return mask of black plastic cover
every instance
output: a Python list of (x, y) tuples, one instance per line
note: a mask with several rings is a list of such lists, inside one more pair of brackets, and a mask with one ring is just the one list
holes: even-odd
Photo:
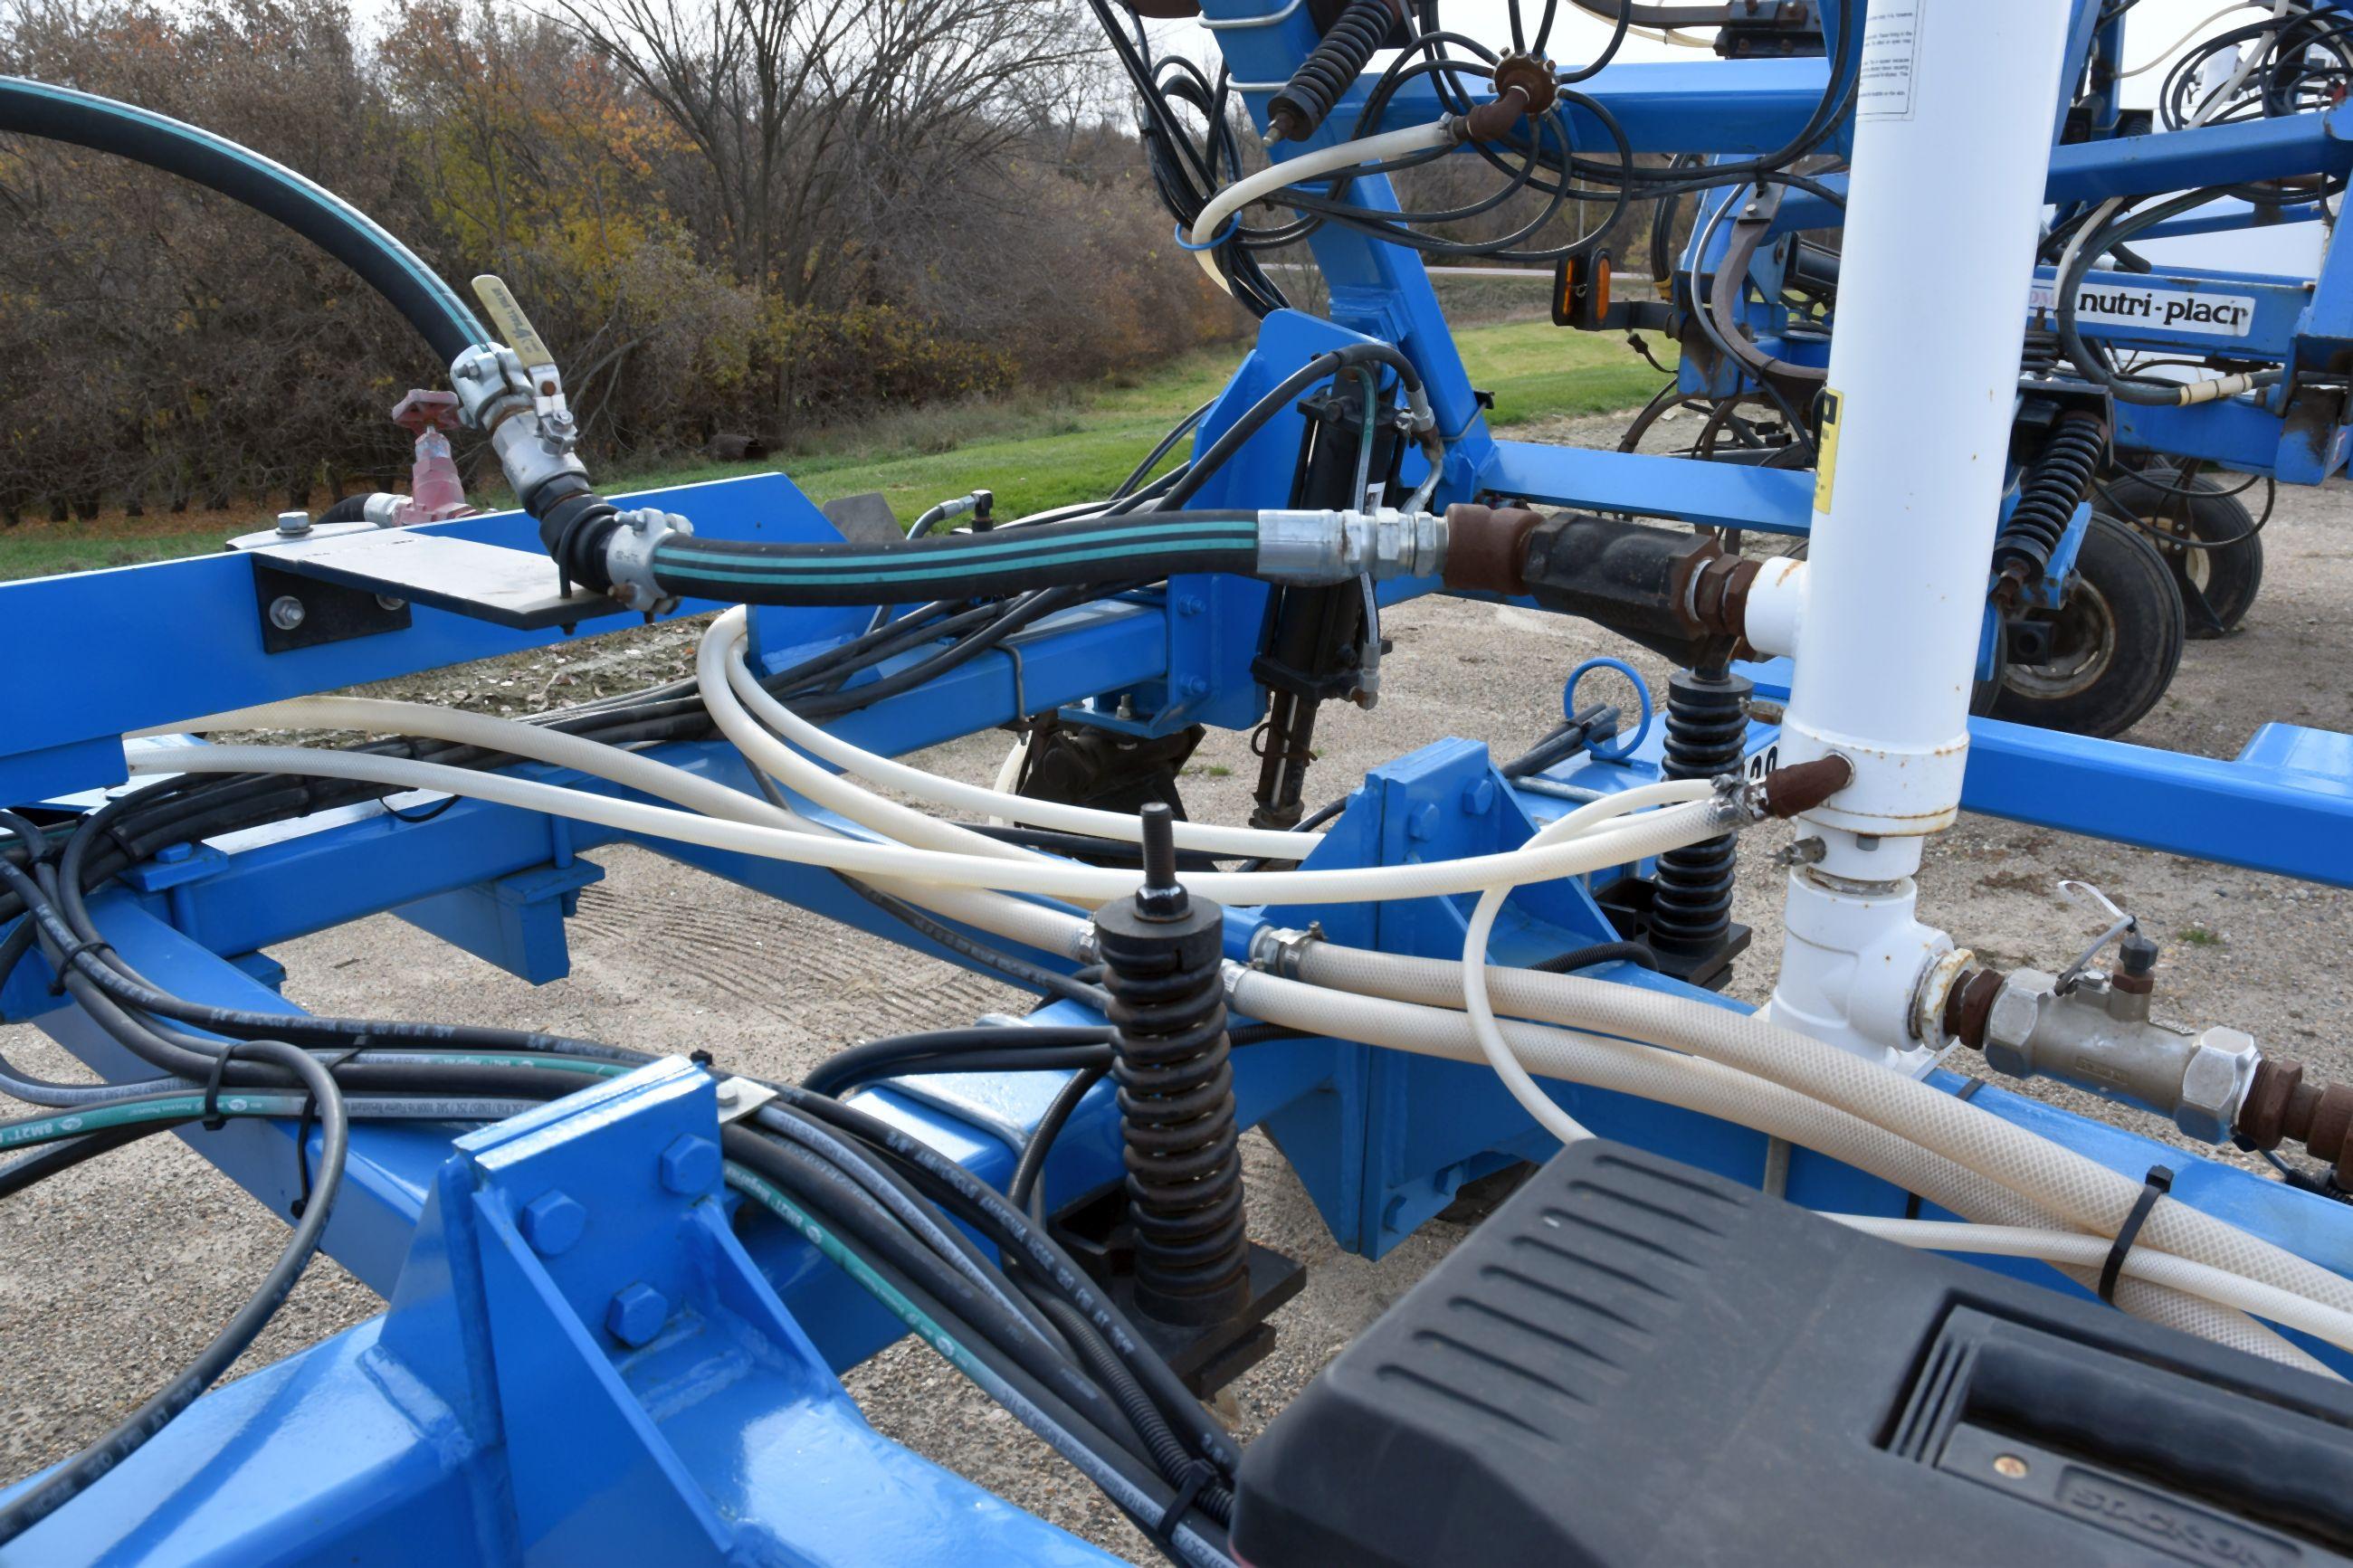
[(1865, 1237), (1778, 1199), (1661, 1158), (1599, 1141), (1576, 1145), (1551, 1163), (1314, 1382), (1245, 1455), (1233, 1544), (1254, 1568), (1335, 1564), (1624, 1565), (2193, 1563), (2256, 1568), (2344, 1563), (2353, 1544), (2353, 1397), (2343, 1386), (2133, 1320), (2099, 1304)]

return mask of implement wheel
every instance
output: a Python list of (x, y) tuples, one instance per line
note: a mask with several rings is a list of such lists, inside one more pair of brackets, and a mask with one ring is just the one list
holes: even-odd
[(2187, 612), (2188, 636), (2194, 638), (2217, 638), (2236, 628), (2257, 597), (2263, 572), (2263, 552), (2254, 519), (2239, 493), (2244, 481), (2225, 482), (2199, 474), (2185, 478), (2162, 466), (2144, 473), (2126, 473), (2104, 482), (2099, 495), (2105, 505), (2126, 513), (2147, 531), (2172, 570)]
[(2138, 526), (2103, 513), (2094, 514), (2078, 555), (2075, 574), (2063, 604), (2055, 613), (2033, 617), (2049, 627), (2048, 655), (2037, 663), (2008, 662), (1988, 710), (1999, 719), (2099, 737), (2115, 736), (2130, 728), (2152, 709), (2174, 678), (2186, 637), (2185, 610), (2169, 565)]

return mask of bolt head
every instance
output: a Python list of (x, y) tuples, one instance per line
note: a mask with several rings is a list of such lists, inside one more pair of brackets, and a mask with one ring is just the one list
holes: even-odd
[(1186, 677), (1182, 683), (1183, 694), (1189, 699), (1198, 700), (1207, 696), (1210, 689), (1208, 681), (1199, 675)]
[(1176, 608), (1181, 616), (1196, 616), (1203, 613), (1207, 606), (1205, 601), (1198, 595), (1187, 595), (1178, 599)]
[(1461, 794), (1461, 808), (1468, 815), (1483, 816), (1494, 805), (1497, 793), (1492, 778), (1481, 776), (1467, 783)]
[(1406, 826), (1409, 837), (1419, 841), (1428, 841), (1435, 837), (1439, 815), (1437, 806), (1433, 803), (1424, 802), (1411, 807), (1407, 816)]
[(679, 1137), (659, 1155), (659, 1165), (661, 1183), (668, 1191), (682, 1195), (700, 1195), (709, 1193), (718, 1184), (722, 1165), (720, 1148), (712, 1140), (689, 1134)]
[(309, 532), (312, 526), (312, 520), (307, 511), (290, 510), (278, 514), (276, 521), (276, 530), (280, 535), (298, 536)]
[(607, 1327), (616, 1340), (631, 1349), (642, 1347), (657, 1337), (670, 1314), (668, 1300), (658, 1291), (640, 1281), (623, 1288), (611, 1299), (607, 1316)]
[(277, 597), (269, 607), (268, 616), (272, 626), (283, 631), (290, 631), (300, 627), (306, 618), (305, 606), (297, 596), (287, 595)]
[(385, 595), (375, 595), (375, 601), (378, 607), (389, 613), (396, 613), (406, 607), (406, 601), (400, 597)]
[(562, 1191), (549, 1191), (523, 1206), (518, 1216), (518, 1227), (526, 1242), (542, 1257), (554, 1257), (565, 1252), (579, 1241), (586, 1229), (586, 1209)]

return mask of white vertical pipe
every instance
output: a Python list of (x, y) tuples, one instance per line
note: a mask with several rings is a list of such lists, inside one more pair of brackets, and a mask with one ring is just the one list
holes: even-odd
[(1925, 1062), (1907, 1027), (1913, 984), (1949, 941), (1912, 919), (1923, 839), (1955, 820), (1966, 756), (1967, 724), (2069, 15), (2059, 0), (1873, 0), (1868, 11), (1828, 389), (1837, 399), (1836, 437), (1819, 477), (1793, 690), (1783, 724), (1784, 762), (1839, 752), (1855, 764), (1854, 783), (1806, 819), (1805, 835), (1823, 841), (1822, 859), (1790, 874), (1782, 970), (1771, 1010), (1777, 1021), (1900, 1067)]

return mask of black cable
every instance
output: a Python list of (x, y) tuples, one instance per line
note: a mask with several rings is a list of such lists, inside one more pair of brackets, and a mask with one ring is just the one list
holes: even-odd
[(238, 1050), (293, 1073), (318, 1101), (322, 1154), (313, 1194), (277, 1260), (247, 1301), (197, 1356), (131, 1415), (0, 1510), (0, 1544), (11, 1541), (100, 1479), (152, 1438), (215, 1383), (252, 1342), (287, 1297), (313, 1256), (341, 1186), (347, 1159), (349, 1125), (341, 1092), (329, 1072), (304, 1053), (280, 1041), (252, 1041)]
[(1088, 1092), (1110, 1072), (1112, 1049), (1106, 1039), (1103, 1064), (1076, 1069), (1050, 1103), (1026, 1141), (1006, 1188), (1008, 1197), (1042, 1226), (1046, 1221), (1040, 1184), (1045, 1163), (1058, 1136)]
[(1593, 943), (1566, 952), (1528, 966), (1533, 972), (1549, 973), (1568, 973), (1611, 962), (1627, 962), (1656, 973), (1660, 967), (1654, 952), (1646, 943), (1631, 941), (1607, 941)]

